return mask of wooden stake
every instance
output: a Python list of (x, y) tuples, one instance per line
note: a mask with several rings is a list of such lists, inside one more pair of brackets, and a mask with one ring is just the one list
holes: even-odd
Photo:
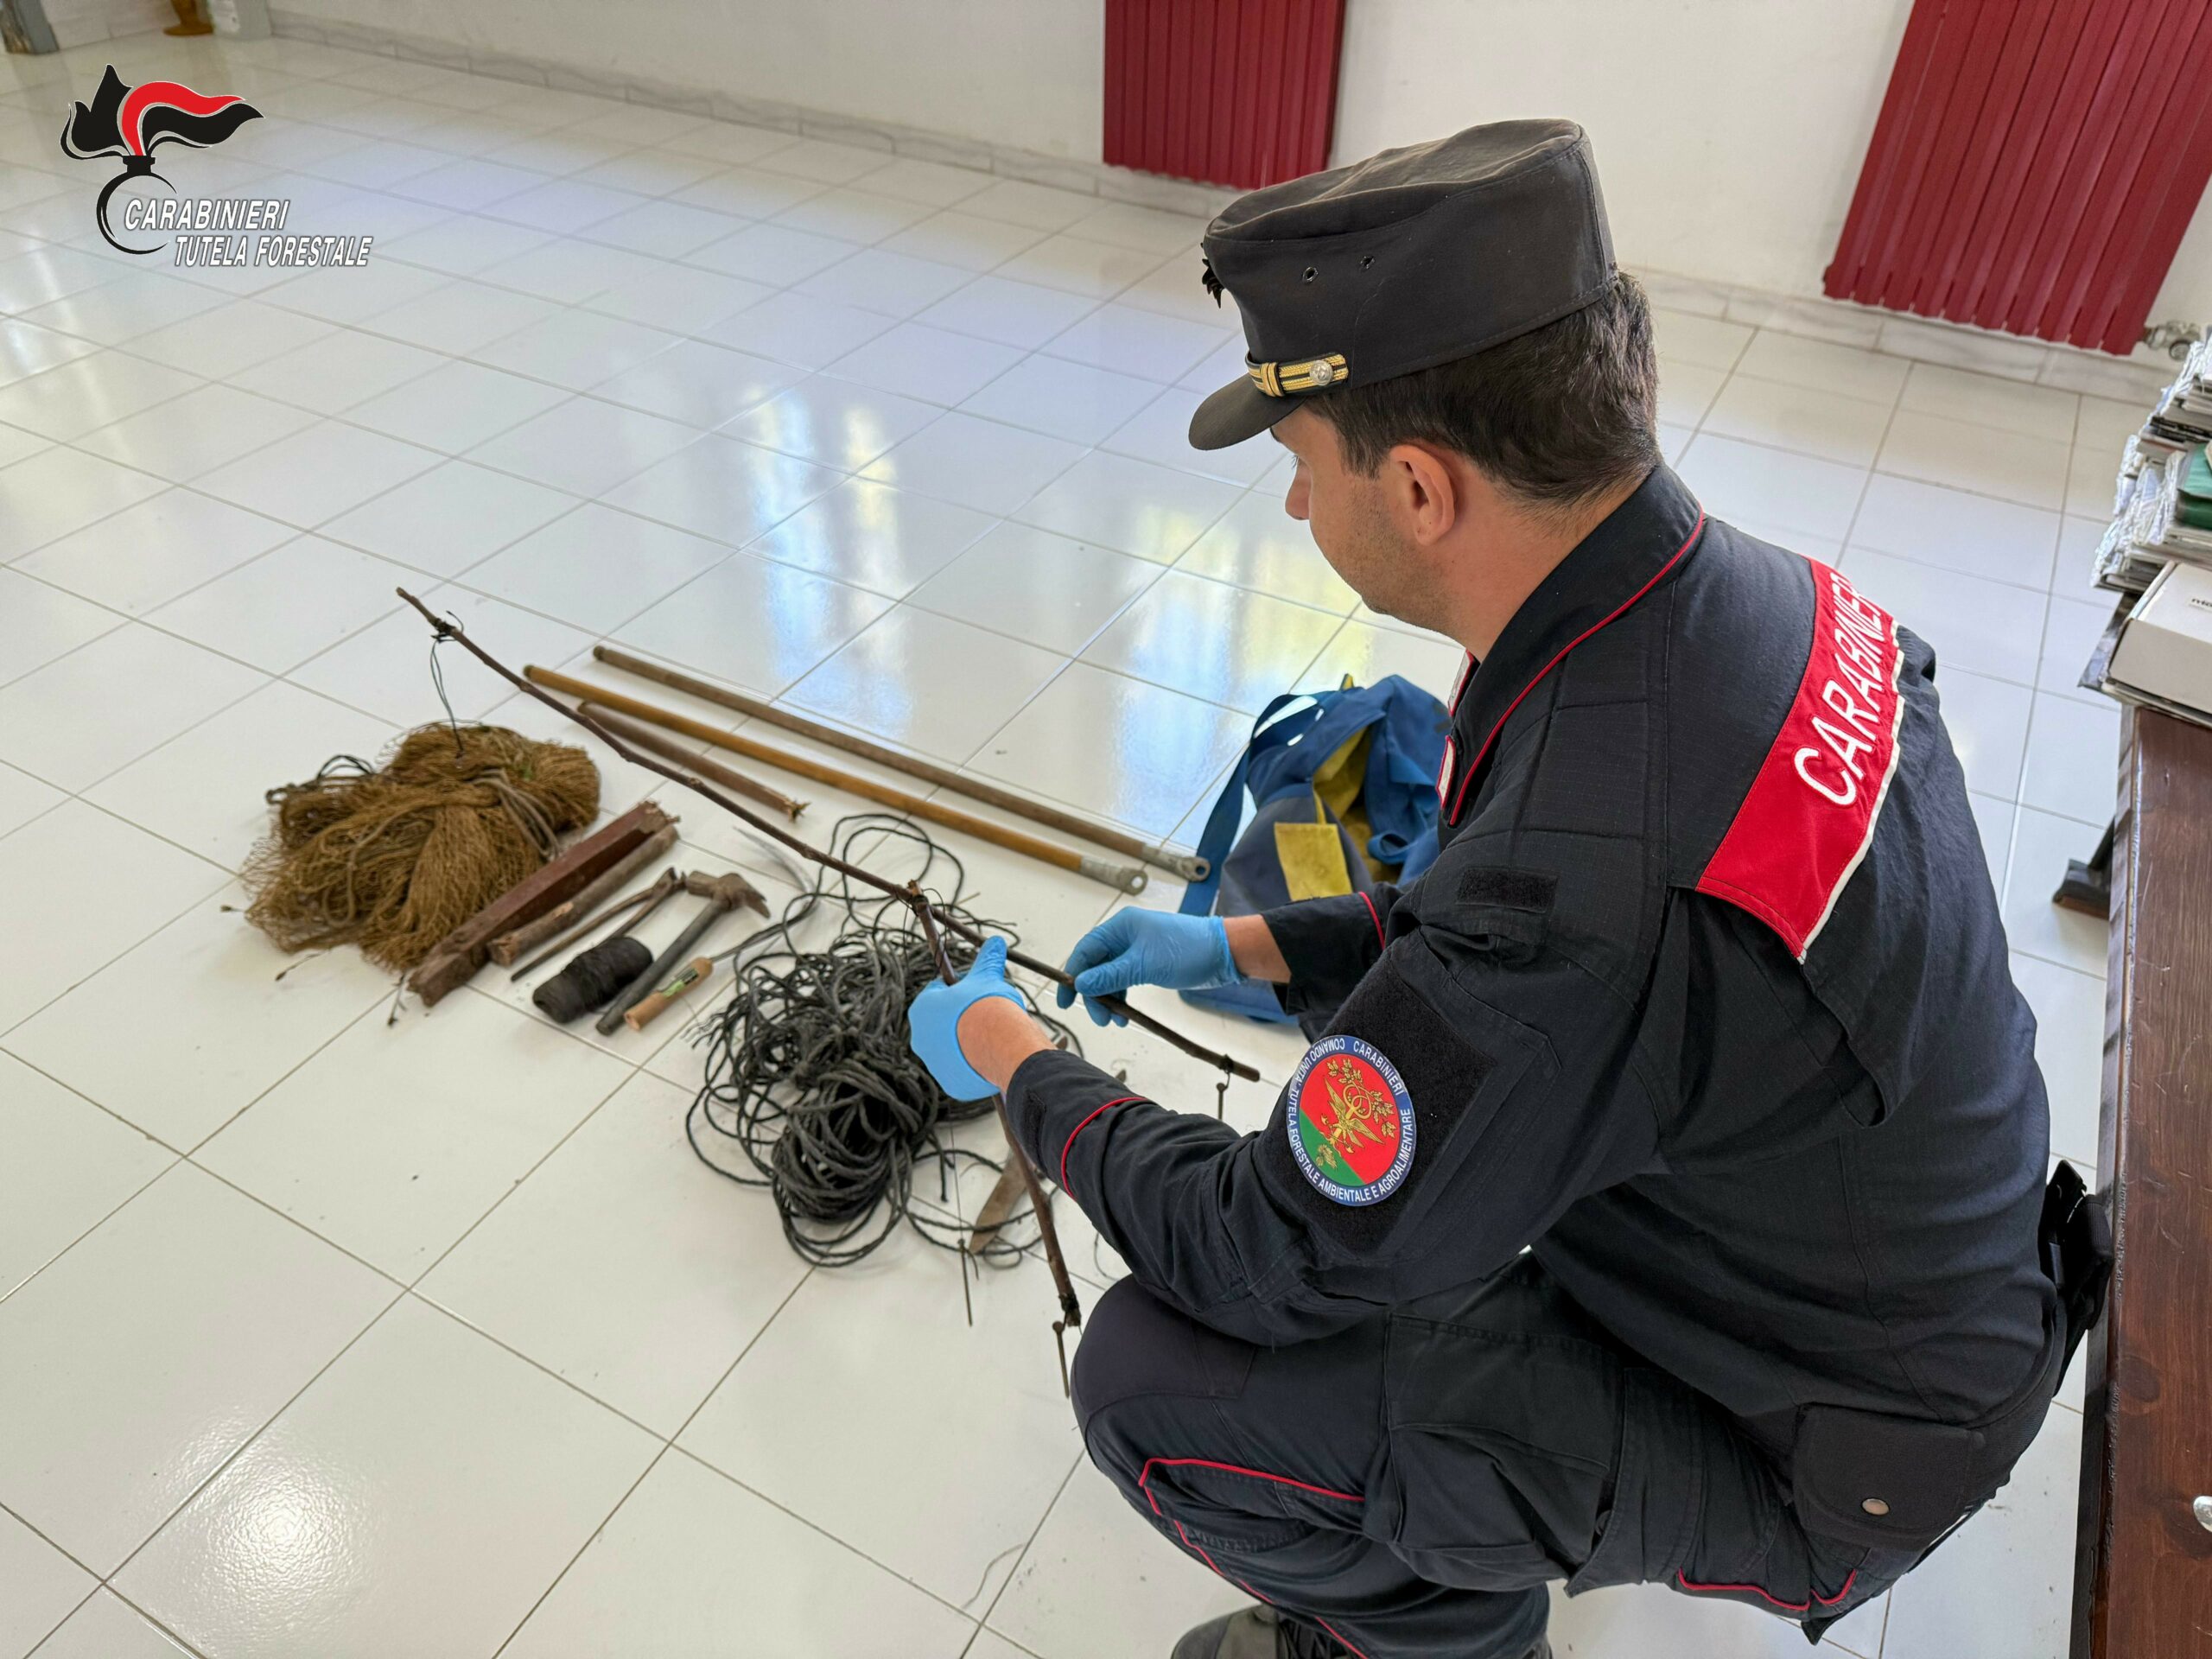
[(491, 939), (530, 920), (576, 893), (673, 821), (659, 804), (648, 800), (563, 850), (532, 874), (492, 901), (448, 935), (411, 973), (406, 983), (429, 1007), (466, 982), (484, 963)]
[(630, 854), (568, 899), (543, 914), (493, 939), (486, 952), (493, 962), (503, 966), (512, 965), (521, 955), (594, 913), (605, 900), (620, 893), (639, 873), (672, 849), (678, 836), (676, 825), (666, 824)]

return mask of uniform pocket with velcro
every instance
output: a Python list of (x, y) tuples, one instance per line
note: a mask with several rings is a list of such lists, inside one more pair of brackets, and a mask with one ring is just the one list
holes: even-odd
[(1803, 1412), (1794, 1447), (1794, 1503), (1804, 1526), (1832, 1538), (1868, 1547), (1921, 1548), (1931, 1544), (1964, 1513), (1974, 1495), (1968, 1486), (1980, 1433), (1964, 1427), (1824, 1405)]

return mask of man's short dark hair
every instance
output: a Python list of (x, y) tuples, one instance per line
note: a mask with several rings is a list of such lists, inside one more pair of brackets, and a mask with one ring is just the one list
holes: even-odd
[(1420, 441), (1462, 453), (1505, 491), (1534, 509), (1569, 509), (1641, 478), (1661, 461), (1656, 434), (1657, 373), (1649, 303), (1636, 279), (1621, 271), (1604, 296), (1580, 310), (1470, 357), (1377, 382), (1332, 389), (1311, 400), (1337, 429), (1348, 466), (1370, 475), (1397, 443)]

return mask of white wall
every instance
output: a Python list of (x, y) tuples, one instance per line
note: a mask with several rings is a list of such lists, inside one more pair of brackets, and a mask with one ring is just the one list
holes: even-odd
[[(1580, 120), (1592, 134), (1618, 255), (1629, 265), (1797, 295), (1818, 295), (1869, 141), (1911, 0), (1350, 0), (1333, 158), (1341, 162), (1491, 118), (1557, 115)], [(731, 92), (1089, 162), (1100, 158), (1104, 0), (279, 0), (302, 15), (403, 30), (472, 46)], [(2212, 323), (2212, 211), (2200, 210), (2152, 315)]]
[(472, 47), (783, 102), (1081, 160), (1098, 159), (1103, 115), (1103, 0), (277, 0), (284, 10), (303, 16), (389, 29)]
[(1618, 256), (1630, 265), (1795, 293), (1816, 294), (1823, 265), (1834, 250), (1910, 0), (1853, 0), (1842, 4), (1758, 0), (1349, 0), (1335, 155), (1344, 160), (1491, 119), (1558, 115), (1580, 121), (1591, 133)]
[[(1911, 4), (1905, 0), (1349, 0), (1334, 156), (1344, 161), (1485, 119), (1565, 115), (1591, 131), (1618, 256), (1630, 265), (1801, 295), (1816, 295), (1840, 232)], [(2201, 207), (2151, 315), (2212, 322), (2212, 212)]]

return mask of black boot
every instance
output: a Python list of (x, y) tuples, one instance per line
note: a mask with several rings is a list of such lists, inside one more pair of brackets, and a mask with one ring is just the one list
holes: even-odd
[[(1351, 1650), (1325, 1633), (1282, 1617), (1274, 1607), (1255, 1605), (1206, 1622), (1186, 1633), (1175, 1646), (1170, 1659), (1357, 1659)], [(1522, 1659), (1554, 1659), (1548, 1643), (1541, 1638)]]
[(1176, 1644), (1171, 1659), (1356, 1659), (1350, 1650), (1321, 1631), (1283, 1618), (1274, 1606), (1251, 1606), (1206, 1622), (1186, 1633)]

